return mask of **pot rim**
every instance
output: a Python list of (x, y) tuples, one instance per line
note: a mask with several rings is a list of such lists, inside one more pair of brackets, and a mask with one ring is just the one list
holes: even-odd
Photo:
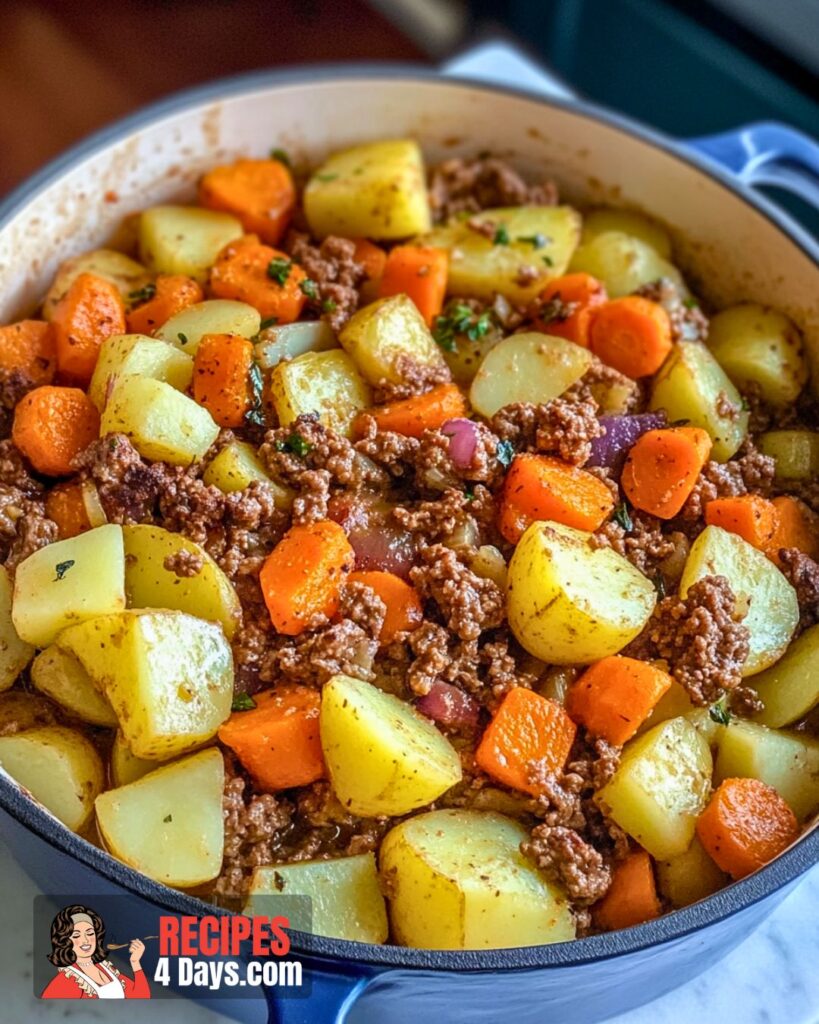
[[(448, 79), (434, 70), (410, 64), (349, 63), (311, 65), (280, 70), (260, 70), (220, 79), (181, 91), (142, 108), (86, 137), (37, 171), (0, 202), (0, 231), (37, 195), (83, 161), (150, 124), (204, 103), (231, 98), (266, 87), (371, 79), (430, 83), (516, 97), (606, 125), (666, 152), (736, 194), (788, 236), (819, 268), (819, 242), (772, 202), (708, 159), (695, 153), (663, 133), (592, 103), (543, 96), (524, 89), (462, 77)], [(353, 962), (373, 968), (395, 968), (468, 972), (567, 967), (605, 960), (672, 942), (730, 917), (771, 896), (795, 880), (819, 860), (819, 829), (815, 827), (769, 865), (698, 903), (625, 930), (559, 943), (501, 949), (450, 951), (367, 944), (294, 932), (293, 951), (325, 960)], [(0, 806), (19, 822), (50, 845), (96, 871), (100, 876), (164, 910), (198, 916), (231, 912), (154, 881), (64, 827), (4, 774), (0, 774)]]

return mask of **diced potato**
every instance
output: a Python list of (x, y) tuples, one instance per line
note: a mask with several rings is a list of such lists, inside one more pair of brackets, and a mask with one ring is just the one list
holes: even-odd
[(124, 786), (136, 781), (158, 768), (158, 762), (154, 760), (139, 758), (131, 751), (121, 732), (117, 731), (111, 748), (110, 765), (111, 780), (114, 787)]
[(570, 272), (582, 271), (590, 274), (603, 282), (610, 297), (619, 297), (632, 293), (642, 286), (654, 282), (663, 277), (670, 279), (685, 298), (689, 292), (678, 269), (641, 238), (619, 231), (607, 231), (596, 235), (590, 240), (579, 245), (575, 251), (568, 268)]
[[(241, 617), (241, 605), (232, 584), (218, 565), (199, 545), (182, 535), (151, 525), (125, 525), (123, 529), (125, 556), (125, 587), (128, 606), (134, 608), (162, 608), (179, 610), (202, 619), (220, 624), (228, 639), (232, 638)], [(185, 552), (202, 560), (202, 567), (195, 576), (181, 577), (166, 567), (165, 562)]]
[(591, 382), (589, 386), (592, 396), (598, 402), (600, 414), (625, 414), (633, 409), (639, 386), (637, 382), (623, 376), (619, 378), (608, 380), (596, 380)]
[(389, 935), (385, 901), (381, 892), (374, 854), (370, 852), (348, 857), (259, 867), (254, 870), (244, 914), (276, 916), (276, 897), (299, 895), (311, 897), (312, 902), (311, 934), (371, 943), (384, 943)]
[(628, 744), (613, 778), (596, 795), (596, 800), (611, 818), (654, 857), (660, 860), (668, 860), (685, 852), (693, 840), (696, 820), (707, 804), (711, 788), (712, 756), (707, 742), (686, 718), (675, 718), (662, 723)]
[(79, 731), (58, 725), (51, 725), (0, 737), (0, 766), (33, 796), (41, 804), (71, 830), (80, 831), (86, 823), (93, 808), (95, 798), (104, 786), (104, 767), (95, 747)]
[(655, 221), (643, 214), (632, 210), (613, 208), (597, 208), (584, 215), (581, 241), (584, 245), (603, 233), (618, 232), (638, 239), (651, 247), (665, 260), (670, 260), (672, 253), (671, 239), (667, 231)]
[(229, 334), (251, 339), (260, 332), (261, 316), (255, 308), (243, 302), (221, 299), (213, 299), (191, 305), (173, 316), (155, 332), (155, 337), (171, 344), (191, 357), (195, 355), (202, 337), (209, 334)]
[(656, 869), (659, 889), (674, 908), (682, 908), (707, 897), (725, 886), (729, 880), (707, 853), (696, 835), (687, 850), (670, 860), (657, 862)]
[(321, 700), (320, 725), (322, 749), (334, 792), (346, 809), (360, 816), (401, 815), (431, 802), (462, 779), (458, 753), (435, 726), (408, 703), (363, 681), (337, 674), (323, 687)]
[(580, 238), (581, 215), (569, 206), (520, 206), (484, 210), (470, 219), (474, 222), (488, 222), (504, 233), (509, 242), (498, 243), (462, 220), (452, 220), (446, 225), (435, 229), (419, 241), (423, 244), (446, 249), (449, 253), (448, 293), (460, 296), (472, 296), (489, 300), (498, 292), (515, 304), (526, 304), (536, 298), (548, 281), (565, 273)]
[(509, 624), (516, 638), (529, 653), (550, 664), (586, 664), (617, 653), (638, 635), (650, 617), (656, 602), (656, 591), (652, 583), (623, 557), (609, 548), (591, 548), (588, 533), (552, 522), (535, 522), (525, 531), (510, 561), (507, 610)]
[(247, 442), (230, 441), (209, 464), (202, 477), (206, 484), (215, 486), (225, 493), (231, 493), (246, 489), (254, 481), (263, 483), (273, 491), (276, 508), (286, 510), (292, 506), (294, 495), (291, 490), (271, 478), (267, 473), (253, 446)]
[(120, 252), (109, 249), (101, 249), (81, 254), (64, 261), (59, 268), (53, 283), (43, 302), (43, 317), (48, 321), (52, 320), (57, 306), (80, 274), (89, 273), (109, 281), (117, 287), (123, 299), (127, 303), (132, 292), (138, 291), (152, 282), (153, 276), (144, 266)]
[(292, 359), (310, 352), (327, 351), (338, 347), (336, 336), (332, 329), (326, 321), (318, 321), (300, 322), (271, 327), (262, 332), (255, 346), (255, 358), (262, 370), (270, 370), (284, 359)]
[(457, 337), (453, 342), (453, 348), (442, 350), (444, 358), (456, 383), (465, 388), (469, 387), (481, 363), (490, 350), (496, 346), (502, 339), (503, 335), (500, 330), (491, 330), (483, 336), (473, 341), (464, 335)]
[(119, 379), (102, 414), (100, 436), (110, 433), (122, 433), (129, 437), (132, 443), (142, 456), (148, 459), (186, 466), (203, 457), (218, 435), (219, 428), (207, 410), (165, 382), (141, 376), (126, 376)]
[(479, 367), (470, 390), (470, 402), (476, 411), (488, 418), (505, 405), (520, 402), (547, 403), (564, 392), (579, 380), (592, 365), (593, 358), (587, 349), (559, 337), (535, 332), (526, 332), (509, 336), (490, 350)]
[(64, 631), (58, 639), (58, 645), (79, 659), (97, 687), (106, 694), (117, 716), (123, 736), (134, 754), (141, 758), (163, 760), (191, 750), (211, 738), (230, 714), (233, 691), (233, 661), (230, 647), (219, 627), (178, 611), (133, 611), (99, 617)]
[(803, 821), (819, 809), (819, 741), (808, 736), (771, 729), (753, 722), (733, 720), (722, 732), (715, 768), (715, 786), (727, 778), (747, 777), (757, 779), (775, 788), (792, 809), (799, 820)]
[(390, 881), (388, 897), (393, 936), (400, 944), (412, 947), (443, 949), (504, 948), (571, 940), (575, 937), (575, 924), (565, 894), (520, 853), (520, 844), (528, 835), (520, 824), (495, 812), (440, 810), (415, 816), (394, 827), (386, 836), (380, 850), (380, 872)]
[(31, 680), (35, 688), (53, 700), (74, 716), (91, 724), (109, 728), (117, 727), (117, 719), (109, 702), (96, 687), (79, 661), (70, 654), (53, 645), (37, 656), (30, 669)]
[(709, 707), (697, 707), (687, 713), (685, 717), (698, 731), (713, 750), (718, 744), (723, 731), (727, 727), (712, 717)]
[(708, 346), (733, 383), (743, 390), (755, 385), (764, 399), (772, 405), (785, 406), (795, 401), (808, 379), (808, 368), (799, 331), (789, 318), (781, 313), (754, 303), (745, 303), (725, 309), (710, 320), (707, 340)]
[(695, 709), (684, 687), (675, 680), (672, 680), (671, 685), (655, 706), (647, 718), (639, 728), (636, 735), (641, 735), (657, 725), (670, 719), (686, 715)]
[(401, 294), (377, 300), (355, 313), (342, 330), (338, 340), (347, 351), (366, 380), (374, 385), (383, 379), (395, 383), (401, 383), (400, 356), (422, 366), (443, 366), (444, 359), (417, 307), (407, 295)]
[(191, 357), (163, 341), (137, 334), (111, 336), (103, 342), (88, 391), (89, 397), (100, 411), (104, 408), (108, 396), (119, 378), (128, 375), (139, 375), (166, 382), (179, 391), (186, 391), (192, 379), (193, 363)]
[(269, 389), (270, 397), (281, 425), (285, 426), (293, 422), (302, 414), (317, 413), (321, 422), (327, 427), (345, 437), (351, 436), (353, 421), (358, 413), (373, 403), (370, 388), (347, 353), (339, 350), (306, 354), (277, 365), (271, 375)]
[(99, 794), (95, 804), (98, 828), (108, 849), (120, 860), (149, 877), (168, 885), (190, 888), (215, 878), (221, 869), (224, 838), (222, 803), (224, 783), (224, 762), (219, 750), (209, 749), (163, 767), (130, 784)]
[(819, 433), (806, 430), (775, 430), (763, 433), (758, 440), (758, 447), (761, 452), (775, 460), (776, 481), (790, 483), (796, 481), (809, 480), (819, 475)]
[(123, 529), (118, 525), (107, 524), (74, 537), (51, 544), (36, 551), (17, 566), (15, 575), (12, 617), (17, 632), (24, 641), (43, 649), (53, 642), (59, 632), (67, 627), (97, 616), (119, 611), (125, 608)]
[[(749, 414), (743, 407), (742, 398), (710, 351), (701, 342), (683, 341), (676, 345), (656, 377), (649, 404), (651, 410), (665, 410), (670, 421), (686, 420), (689, 424), (706, 430), (712, 438), (713, 445), (711, 458), (718, 462), (725, 462), (737, 451), (747, 435)], [(720, 405), (726, 401), (734, 407), (735, 412), (729, 415), (719, 413)]]
[(141, 257), (148, 267), (160, 274), (184, 274), (205, 284), (210, 268), (223, 248), (243, 235), (243, 228), (239, 220), (229, 214), (196, 207), (165, 205), (151, 208), (141, 213), (139, 231), (139, 245)]
[(34, 655), (34, 648), (19, 637), (12, 618), (12, 607), (13, 587), (9, 572), (5, 566), (0, 566), (0, 691), (5, 690), (12, 686), (22, 670), (28, 665)]
[(738, 535), (716, 526), (708, 526), (699, 535), (691, 546), (680, 583), (680, 596), (684, 598), (693, 584), (705, 576), (723, 576), (728, 580), (737, 602), (737, 610), (747, 611), (741, 623), (750, 631), (750, 650), (742, 670), (742, 676), (751, 676), (773, 664), (785, 652), (799, 620), (799, 610), (795, 590), (771, 560)]
[(407, 139), (366, 143), (331, 155), (312, 175), (303, 193), (304, 209), (312, 234), (322, 238), (331, 235), (391, 240), (404, 238), (429, 230), (430, 215), (422, 153), (416, 141)]
[(492, 545), (481, 545), (470, 558), (469, 563), (471, 570), (482, 578), (490, 579), (505, 591), (508, 579), (507, 565), (503, 555), (498, 548)]
[(792, 643), (779, 661), (755, 677), (753, 685), (764, 705), (764, 710), (756, 716), (756, 720), (769, 727), (779, 727), (793, 723), (809, 714), (819, 703), (819, 624), (805, 631)]

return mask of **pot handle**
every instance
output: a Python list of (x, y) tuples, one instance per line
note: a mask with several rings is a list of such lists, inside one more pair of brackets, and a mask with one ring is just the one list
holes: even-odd
[(350, 1009), (358, 999), (371, 980), (369, 976), (349, 973), (329, 972), (322, 970), (313, 970), (305, 964), (305, 973), (309, 973), (311, 986), (309, 996), (298, 998), (278, 998), (275, 988), (266, 987), (264, 991), (268, 1006), (268, 1024), (344, 1024)]
[(770, 185), (778, 187), (794, 194), (813, 207), (819, 210), (819, 143), (799, 130), (778, 122), (759, 122), (726, 132), (687, 140), (687, 146), (717, 163), (748, 186)]

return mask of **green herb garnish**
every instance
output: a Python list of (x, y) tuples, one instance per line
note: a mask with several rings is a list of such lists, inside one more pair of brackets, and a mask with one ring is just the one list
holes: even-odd
[(553, 259), (549, 255), (545, 255), (541, 257), (544, 264), (549, 267), (553, 267), (554, 265)]
[(332, 313), (337, 309), (337, 305), (336, 301), (331, 298), (322, 301), (321, 308), (323, 312), (328, 313)]
[(292, 166), (289, 155), (286, 150), (277, 147), (270, 150), (270, 158), (277, 160), (289, 168)]
[(156, 285), (153, 283), (149, 283), (139, 289), (129, 292), (128, 298), (132, 304), (138, 304), (147, 302), (154, 298), (156, 294)]
[(177, 337), (181, 345), (188, 345), (188, 339), (186, 335), (182, 332), (178, 332)]
[(63, 580), (66, 574), (75, 564), (75, 560), (71, 559), (56, 564), (55, 569), (56, 575), (54, 581), (55, 582)]
[(627, 503), (622, 501), (615, 507), (612, 518), (616, 523), (622, 527), (624, 531), (629, 532), (633, 530), (634, 526)]
[(497, 225), (493, 238), (493, 245), (510, 245), (510, 237), (506, 225), (502, 223)]
[(263, 427), (265, 422), (263, 402), (264, 378), (260, 365), (254, 359), (251, 363), (249, 373), (250, 397), (250, 406), (246, 412), (244, 418), (246, 423)]
[(283, 441), (276, 442), (276, 449), (283, 452), (287, 451), (295, 455), (300, 458), (304, 458), (312, 450), (314, 446), (299, 434), (294, 432)]
[(661, 573), (657, 572), (652, 579), (652, 582), (659, 599), (663, 599), (666, 595), (666, 587), (664, 579)]
[(278, 324), (278, 317), (274, 316), (267, 318), (263, 319), (260, 324), (260, 331), (265, 330), (269, 328)]
[(546, 246), (548, 239), (544, 234), (538, 232), (529, 236), (518, 236), (516, 240), (518, 242), (531, 244), (534, 249), (540, 249)]
[(492, 315), (488, 310), (478, 316), (474, 313), (470, 307), (462, 303), (455, 303), (449, 309), (447, 313), (436, 318), (433, 333), (434, 340), (446, 351), (452, 352), (456, 350), (456, 335), (465, 335), (472, 341), (477, 341), (487, 333), (492, 325)]
[(683, 300), (683, 306), (688, 310), (699, 308), (699, 304), (696, 298), (689, 296)]
[(515, 449), (512, 443), (507, 440), (502, 440), (498, 442), (496, 453), (496, 457), (499, 463), (507, 470), (511, 464), (515, 455)]
[(709, 707), (709, 716), (712, 721), (721, 725), (728, 725), (731, 719), (731, 713), (725, 704), (723, 699)]
[(473, 486), (470, 484), (468, 484), (465, 489), (464, 494), (467, 502), (472, 502), (475, 497), (475, 492)]
[(173, 819), (172, 818), (172, 814), (168, 814), (163, 818), (163, 822), (166, 823), (171, 823)]
[(323, 182), (330, 182), (337, 179), (340, 175), (336, 173), (321, 173), (315, 175), (316, 180)]
[(742, 411), (750, 411), (751, 407), (749, 402), (747, 398), (743, 395), (741, 398), (741, 405)]
[(267, 276), (273, 280), (281, 286), (284, 286), (288, 279), (292, 269), (293, 265), (291, 260), (280, 257), (274, 257), (267, 266)]
[(318, 297), (317, 283), (311, 279), (307, 278), (300, 282), (299, 287), (303, 294), (312, 300), (317, 300), (319, 296)]
[(247, 711), (256, 707), (256, 702), (249, 694), (241, 692), (242, 693), (235, 693), (233, 697), (231, 708), (232, 711)]

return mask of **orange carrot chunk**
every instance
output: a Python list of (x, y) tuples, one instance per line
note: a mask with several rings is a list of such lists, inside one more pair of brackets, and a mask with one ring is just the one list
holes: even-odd
[(541, 790), (533, 774), (542, 766), (548, 773), (557, 773), (563, 768), (575, 737), (576, 727), (560, 704), (523, 687), (516, 687), (509, 691), (485, 731), (475, 754), (475, 761), (484, 771), (498, 781), (514, 789), (536, 795)]
[(611, 885), (605, 897), (593, 906), (593, 917), (596, 924), (602, 930), (613, 931), (634, 926), (659, 917), (661, 910), (650, 855), (641, 850), (631, 853), (614, 867)]
[(263, 319), (275, 318), (281, 324), (293, 322), (298, 319), (307, 297), (301, 286), (308, 278), (302, 268), (293, 262), (287, 254), (248, 238), (244, 238), (225, 247), (218, 256), (211, 270), (210, 287), (212, 294), (218, 298), (231, 299), (247, 303), (257, 309)]
[(783, 549), (794, 548), (814, 559), (819, 561), (819, 515), (799, 499), (789, 495), (784, 495), (773, 499), (776, 518), (775, 530), (766, 548), (766, 553), (775, 563), (780, 564), (779, 552)]
[(353, 258), (364, 267), (365, 276), (368, 281), (377, 281), (382, 277), (387, 259), (387, 254), (383, 249), (365, 238), (352, 238), (355, 246)]
[(367, 410), (367, 414), (374, 417), (380, 431), (391, 431), (412, 437), (420, 438), (424, 431), (438, 428), (450, 418), (464, 417), (467, 413), (466, 400), (456, 384), (442, 384), (425, 393)]
[(53, 381), (56, 370), (56, 342), (52, 325), (44, 321), (32, 320), (24, 320), (0, 328), (0, 370), (10, 374), (16, 371), (28, 378), (36, 385), (49, 384)]
[(663, 519), (671, 519), (679, 513), (691, 492), (711, 450), (711, 439), (705, 430), (693, 427), (675, 427), (646, 432), (631, 448), (627, 457), (620, 483), (628, 498), (636, 508)]
[(299, 635), (316, 616), (334, 617), (338, 609), (340, 587), (354, 566), (354, 553), (341, 526), (329, 520), (291, 527), (266, 559), (260, 574), (260, 581), (264, 599), (274, 627), (278, 632), (288, 635)]
[(498, 528), (506, 540), (515, 544), (531, 523), (538, 520), (550, 520), (579, 529), (593, 531), (601, 525), (612, 510), (614, 503), (611, 493), (604, 483), (590, 473), (552, 457), (529, 454), (520, 454), (515, 456), (504, 482), (499, 511)]
[(16, 406), (12, 430), (12, 438), (16, 446), (28, 459), (37, 471), (49, 476), (64, 476), (72, 472), (74, 459), (99, 435), (99, 412), (84, 392), (78, 388), (45, 385), (28, 393)]
[(446, 291), (448, 271), (448, 252), (443, 249), (413, 245), (401, 245), (392, 249), (388, 255), (381, 280), (379, 292), (380, 298), (404, 293), (410, 297), (429, 326), (441, 312)]
[(246, 231), (254, 233), (271, 245), (277, 245), (283, 237), (291, 219), (296, 200), (296, 191), (291, 173), (285, 164), (275, 159), (240, 159), (231, 164), (215, 167), (204, 175), (199, 185), (199, 202), (210, 209), (232, 213), (241, 221)]
[(226, 334), (211, 334), (202, 338), (195, 354), (192, 386), (193, 396), (198, 403), (208, 409), (216, 423), (223, 427), (234, 428), (241, 426), (251, 403), (249, 376), (253, 361), (253, 344), (247, 339), (239, 336)]
[(63, 378), (82, 386), (87, 386), (91, 379), (98, 357), (100, 346), (109, 336), (126, 333), (126, 321), (124, 305), (118, 289), (109, 281), (89, 273), (82, 273), (75, 280), (56, 308), (52, 322), (55, 334), (58, 369)]
[(325, 771), (319, 732), (320, 694), (310, 687), (281, 685), (272, 690), (254, 695), (256, 707), (250, 710), (234, 712), (218, 731), (219, 740), (226, 746), (230, 747), (261, 790), (272, 792), (309, 784), (324, 776)]
[(772, 786), (753, 778), (730, 778), (723, 781), (698, 819), (696, 830), (703, 847), (721, 869), (736, 880), (747, 876), (776, 857), (798, 838), (800, 830), (797, 819), (787, 803)]
[(748, 495), (715, 499), (707, 502), (705, 508), (705, 521), (707, 525), (715, 525), (738, 535), (758, 549), (763, 551), (767, 549), (775, 533), (778, 516), (776, 507), (772, 502), (758, 495)]
[(58, 485), (50, 490), (47, 495), (45, 505), (46, 515), (57, 524), (60, 539), (65, 539), (76, 536), (92, 528), (86, 507), (83, 491), (83, 486), (78, 480)]
[(584, 347), (589, 348), (589, 335), (592, 318), (596, 309), (608, 301), (604, 284), (589, 274), (578, 272), (559, 277), (548, 283), (537, 299), (539, 312), (534, 321), (535, 327), (545, 333), (562, 337)]
[(416, 628), (423, 619), (423, 610), (421, 602), (415, 589), (399, 577), (391, 572), (374, 570), (352, 572), (348, 577), (348, 583), (359, 582), (371, 588), (386, 606), (386, 614), (379, 638), (382, 646), (391, 643), (397, 635)]
[(606, 364), (634, 379), (650, 375), (658, 370), (671, 350), (672, 342), (670, 321), (667, 313), (661, 305), (641, 296), (630, 295), (608, 301), (595, 310), (590, 327), (589, 337), (591, 350)]
[(190, 306), (203, 300), (204, 294), (199, 284), (194, 280), (184, 275), (159, 275), (156, 280), (154, 294), (147, 301), (131, 310), (127, 315), (128, 330), (132, 333), (151, 335), (177, 313)]

